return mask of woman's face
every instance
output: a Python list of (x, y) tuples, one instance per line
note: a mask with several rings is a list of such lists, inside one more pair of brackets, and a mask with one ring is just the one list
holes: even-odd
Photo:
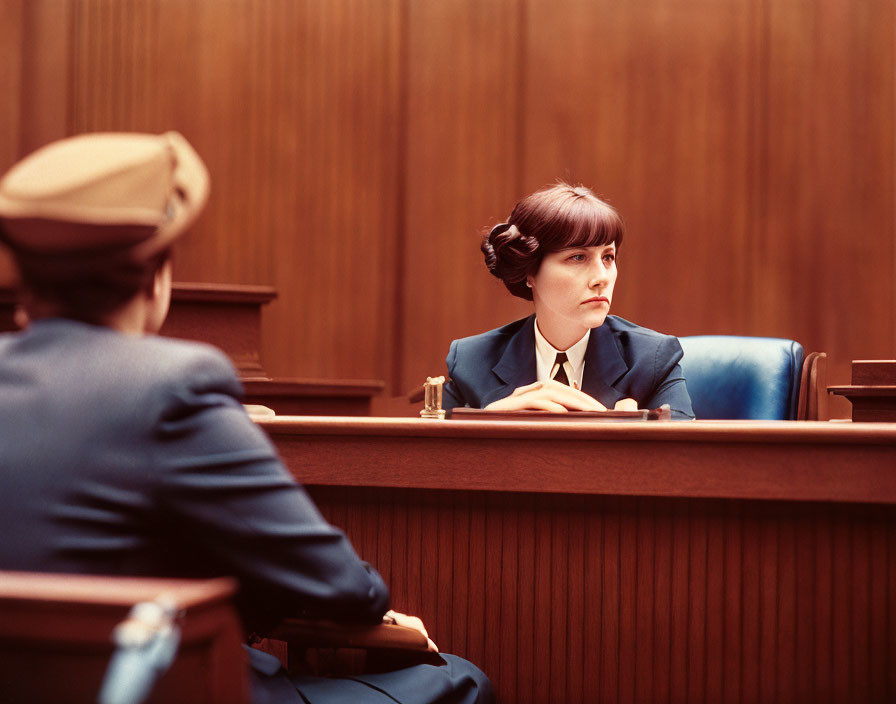
[(555, 341), (547, 333), (547, 328), (552, 331), (557, 342), (565, 343), (572, 337), (570, 344), (581, 338), (587, 329), (598, 327), (602, 325), (609, 311), (617, 275), (615, 243), (606, 245), (565, 249), (545, 255), (537, 273), (526, 278), (531, 287), (540, 329), (556, 347)]

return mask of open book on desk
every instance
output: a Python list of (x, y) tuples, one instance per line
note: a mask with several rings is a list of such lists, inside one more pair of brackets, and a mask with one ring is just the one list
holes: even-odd
[(576, 421), (597, 421), (604, 422), (627, 421), (671, 420), (671, 413), (669, 404), (665, 404), (659, 408), (650, 410), (645, 409), (633, 411), (612, 410), (600, 411), (577, 411), (557, 412), (537, 410), (493, 411), (463, 407), (453, 408), (448, 414), (449, 418), (457, 420), (517, 420)]

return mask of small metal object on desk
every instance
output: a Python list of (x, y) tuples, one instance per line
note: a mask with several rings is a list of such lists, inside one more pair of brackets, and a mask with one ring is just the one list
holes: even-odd
[(442, 408), (442, 388), (445, 381), (445, 376), (440, 376), (436, 377), (428, 377), (424, 385), (424, 409), (420, 411), (420, 417), (434, 419), (445, 419), (446, 415), (446, 411)]

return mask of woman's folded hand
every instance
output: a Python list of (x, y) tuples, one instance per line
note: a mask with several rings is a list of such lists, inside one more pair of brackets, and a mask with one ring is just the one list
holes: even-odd
[(588, 394), (564, 384), (553, 380), (545, 382), (538, 382), (517, 388), (510, 396), (494, 402), (486, 406), (485, 410), (507, 411), (516, 410), (543, 410), (557, 412), (565, 412), (569, 410), (584, 411), (606, 411), (606, 407)]

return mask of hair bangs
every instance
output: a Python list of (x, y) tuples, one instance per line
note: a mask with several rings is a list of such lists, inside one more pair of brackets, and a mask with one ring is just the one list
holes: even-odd
[(619, 248), (624, 235), (624, 223), (614, 208), (596, 197), (590, 190), (582, 186), (574, 187), (564, 184), (542, 193), (546, 196), (540, 204), (540, 212), (535, 220), (540, 221), (536, 236), (539, 240), (542, 254), (569, 248), (579, 247), (605, 246), (614, 243)]
[(558, 234), (553, 244), (554, 251), (567, 248), (604, 246), (614, 244), (619, 247), (624, 234), (624, 225), (622, 219), (614, 209), (591, 195), (581, 195), (568, 203), (566, 208), (562, 208), (558, 214), (558, 220), (564, 221), (556, 223), (555, 230)]

